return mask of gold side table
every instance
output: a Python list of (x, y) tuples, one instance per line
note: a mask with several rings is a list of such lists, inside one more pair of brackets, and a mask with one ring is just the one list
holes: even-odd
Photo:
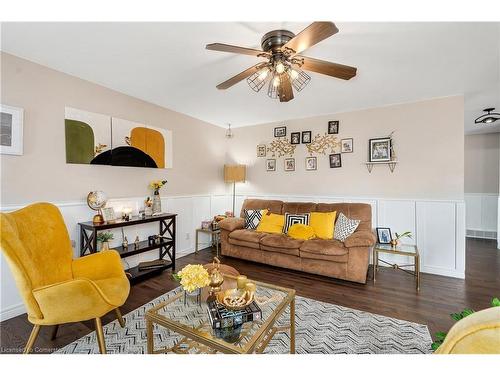
[[(381, 244), (377, 243), (373, 248), (373, 282), (376, 283), (376, 274), (378, 270), (379, 261), (380, 262), (407, 273), (415, 277), (416, 281), (416, 290), (420, 291), (420, 257), (418, 249), (416, 245), (410, 245), (402, 244), (395, 247), (389, 244)], [(392, 254), (413, 257), (414, 261), (413, 264), (402, 264), (390, 263), (379, 258), (379, 253)], [(405, 269), (410, 267), (413, 268), (413, 271)]]
[(211, 235), (212, 247), (213, 247), (215, 243), (216, 250), (216, 254), (217, 258), (219, 256), (220, 238), (220, 229), (213, 230), (209, 228), (208, 229), (198, 228), (197, 230), (196, 228), (195, 239), (195, 251), (196, 255), (198, 253), (199, 239), (199, 233), (206, 233)]

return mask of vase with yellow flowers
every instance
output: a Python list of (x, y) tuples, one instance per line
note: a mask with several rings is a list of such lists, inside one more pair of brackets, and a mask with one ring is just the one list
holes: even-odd
[(208, 286), (210, 282), (210, 277), (207, 270), (201, 265), (197, 264), (190, 264), (185, 266), (182, 270), (175, 274), (173, 274), (174, 279), (180, 282), (185, 294), (184, 299), (184, 303), (186, 306), (188, 297), (195, 297), (198, 305), (201, 305), (201, 288)]
[(153, 191), (153, 199), (152, 210), (153, 214), (161, 213), (161, 200), (159, 192), (162, 187), (167, 183), (167, 180), (155, 180), (150, 183), (149, 186)]

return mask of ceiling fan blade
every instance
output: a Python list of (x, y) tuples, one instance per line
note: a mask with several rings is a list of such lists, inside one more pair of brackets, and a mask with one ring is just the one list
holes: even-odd
[(261, 55), (264, 56), (268, 56), (269, 54), (261, 50), (258, 50), (249, 48), (230, 45), (226, 44), (218, 43), (214, 43), (210, 44), (207, 44), (205, 49), (224, 52), (228, 52), (232, 53), (249, 55), (253, 56), (257, 56)]
[(267, 64), (263, 63), (259, 63), (249, 68), (238, 74), (223, 82), (216, 86), (217, 88), (218, 89), (223, 90), (229, 88), (239, 82), (247, 78), (259, 70)]
[(289, 77), (287, 73), (282, 73), (280, 76), (280, 84), (278, 87), (278, 93), (280, 102), (287, 102), (293, 99), (294, 97), (293, 93), (292, 84)]
[(292, 49), (296, 53), (300, 53), (306, 49), (335, 34), (339, 31), (335, 24), (331, 22), (314, 22), (298, 34), (284, 45), (283, 48), (288, 48)]
[(356, 76), (357, 68), (349, 66), (316, 59), (308, 57), (302, 56), (295, 56), (299, 59), (303, 59), (303, 64), (301, 67), (301, 69), (315, 72), (346, 80), (348, 80), (355, 76)]

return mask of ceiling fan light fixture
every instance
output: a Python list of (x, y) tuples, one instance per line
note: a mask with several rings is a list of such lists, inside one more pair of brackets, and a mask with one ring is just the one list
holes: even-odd
[(262, 69), (254, 73), (254, 74), (247, 78), (247, 83), (253, 91), (258, 92), (263, 88), (265, 84), (269, 75), (269, 69), (270, 68), (266, 67)]
[(275, 69), (278, 74), (282, 74), (285, 70), (285, 65), (280, 61), (278, 61), (275, 66)]
[(500, 113), (498, 113), (492, 112), (496, 109), (492, 107), (491, 108), (487, 108), (483, 110), (487, 114), (484, 114), (475, 119), (475, 124), (490, 124), (495, 122), (500, 119)]
[(269, 83), (268, 88), (268, 96), (272, 99), (278, 99), (279, 97), (279, 92), (280, 78), (278, 74), (277, 73), (273, 73), (273, 75)]
[(295, 70), (292, 71), (296, 73), (296, 78), (292, 77), (292, 73), (290, 73), (290, 77), (292, 78), (292, 83), (293, 87), (298, 91), (300, 91), (306, 87), (311, 80), (311, 78), (308, 74), (303, 71), (299, 69)]

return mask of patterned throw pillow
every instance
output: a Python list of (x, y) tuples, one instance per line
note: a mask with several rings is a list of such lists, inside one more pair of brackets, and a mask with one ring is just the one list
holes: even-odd
[(344, 242), (350, 235), (352, 235), (359, 225), (361, 220), (350, 219), (346, 217), (343, 213), (340, 213), (336, 222), (334, 232), (334, 239)]
[(310, 218), (310, 214), (309, 213), (305, 214), (295, 214), (285, 213), (285, 224), (283, 228), (283, 233), (287, 234), (290, 227), (295, 224), (300, 224), (309, 225)]
[(263, 214), (265, 210), (246, 210), (245, 208), (244, 213), (244, 223), (245, 229), (255, 230), (259, 224), (262, 218)]

